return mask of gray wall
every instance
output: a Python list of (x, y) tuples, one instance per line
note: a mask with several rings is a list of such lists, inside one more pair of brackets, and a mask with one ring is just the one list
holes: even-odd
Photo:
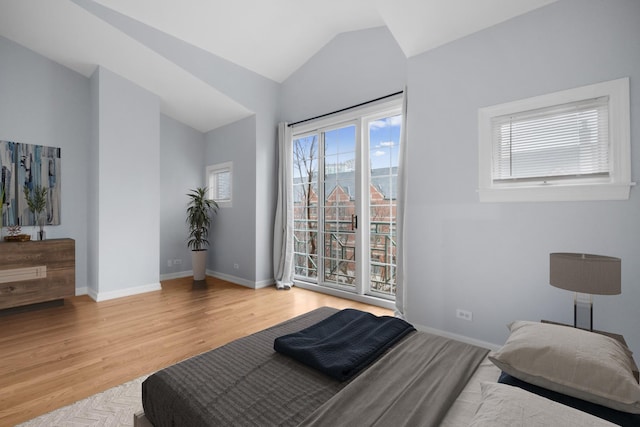
[[(187, 246), (188, 228), (186, 224), (186, 206), (188, 202), (187, 192), (191, 189), (204, 185), (204, 142), (205, 138), (203, 134), (165, 115), (161, 115), (160, 120), (160, 252), (159, 266), (162, 278), (180, 277), (191, 275), (192, 266), (191, 261), (191, 251)], [(168, 265), (167, 260), (182, 260), (181, 264)]]
[[(243, 150), (236, 150), (237, 157), (224, 159), (234, 162), (234, 174), (242, 174), (243, 183), (251, 181), (238, 195), (249, 209), (235, 212), (241, 216), (242, 229), (233, 229), (235, 223), (226, 225), (237, 234), (249, 234), (254, 243), (250, 248), (243, 247), (243, 268), (227, 273), (227, 264), (223, 260), (215, 261), (224, 271), (213, 271), (219, 275), (230, 274), (240, 278), (242, 283), (254, 287), (272, 283), (272, 247), (271, 243), (275, 205), (276, 172), (275, 167), (277, 112), (280, 87), (277, 83), (219, 57), (99, 5), (85, 0), (74, 0), (79, 5), (179, 66), (247, 109), (247, 118), (255, 114), (255, 121), (239, 120), (234, 128), (239, 132), (238, 136), (231, 135), (221, 143), (226, 144), (237, 139), (241, 140)], [(212, 254), (220, 254), (237, 244), (235, 235), (228, 238), (224, 235), (215, 235), (209, 260), (213, 261)], [(235, 171), (235, 163), (246, 164), (248, 159), (252, 159), (252, 166)], [(214, 129), (213, 135), (207, 138), (207, 145), (218, 144)], [(212, 152), (227, 151), (226, 147), (207, 148)], [(251, 143), (245, 139), (249, 130), (254, 131)], [(207, 164), (217, 163), (222, 160), (208, 157)], [(223, 226), (225, 218), (219, 218), (215, 221)], [(243, 129), (241, 124), (248, 124), (251, 129)]]
[[(0, 139), (62, 147), (62, 181), (61, 226), (46, 226), (47, 238), (68, 237), (76, 240), (76, 294), (88, 293), (94, 297), (125, 294), (136, 288), (143, 290), (158, 282), (160, 273), (167, 274), (175, 273), (190, 274), (190, 252), (186, 247), (186, 229), (184, 222), (185, 190), (204, 183), (204, 135), (178, 122), (160, 115), (157, 97), (106, 70), (98, 71), (89, 79), (0, 36)], [(166, 268), (168, 259), (183, 259), (183, 264), (170, 269)], [(133, 237), (143, 243), (140, 251), (127, 244)], [(175, 203), (183, 197), (184, 203)]]
[(100, 78), (97, 67), (90, 79), (91, 123), (91, 137), (88, 142), (89, 148), (89, 153), (86, 164), (90, 165), (87, 178), (89, 189), (87, 196), (86, 204), (88, 228), (87, 233), (87, 286), (84, 293), (97, 297), (99, 291), (98, 287), (99, 283), (99, 227), (98, 223), (99, 219), (99, 168), (94, 165), (99, 165), (99, 132), (100, 108), (99, 104)]
[[(409, 60), (409, 155), (408, 256), (407, 310), (410, 320), (416, 323), (494, 343), (502, 343), (508, 334), (505, 324), (516, 319), (538, 320), (543, 318), (572, 324), (572, 294), (548, 285), (548, 253), (559, 251), (594, 253), (622, 257), (623, 272), (622, 296), (595, 297), (594, 327), (624, 334), (636, 354), (640, 351), (640, 285), (637, 280), (640, 275), (640, 199), (635, 188), (629, 201), (607, 202), (524, 203), (479, 203), (476, 191), (478, 184), (478, 150), (477, 111), (481, 107), (626, 76), (631, 77), (632, 179), (638, 179), (640, 140), (640, 1), (563, 0)], [(473, 311), (473, 323), (455, 317), (456, 307)]]
[(274, 284), (273, 261), (273, 233), (277, 196), (277, 129), (278, 117), (277, 110), (273, 107), (278, 105), (279, 93), (275, 91), (273, 86), (268, 86), (263, 94), (256, 118), (255, 169), (256, 167), (255, 179), (256, 193), (255, 202), (256, 220), (255, 224), (256, 236), (255, 257), (256, 261), (255, 274), (255, 287), (262, 287)]
[[(215, 275), (252, 287), (255, 276), (255, 257), (256, 235), (254, 226), (256, 219), (256, 202), (252, 195), (255, 191), (256, 169), (255, 157), (246, 154), (255, 151), (256, 131), (256, 118), (253, 116), (217, 129), (206, 134), (205, 156), (207, 165), (233, 161), (232, 206), (220, 208), (213, 220), (207, 266)], [(239, 265), (237, 269), (233, 268), (235, 264)]]
[(100, 66), (92, 78), (97, 78), (98, 93), (97, 108), (98, 124), (97, 141), (98, 163), (91, 166), (97, 170), (98, 189), (97, 218), (91, 220), (98, 231), (98, 284), (91, 287), (98, 290), (92, 297), (98, 300), (121, 296), (147, 289), (159, 288), (160, 213), (158, 208), (160, 204), (160, 123), (159, 100), (157, 96)]
[[(374, 29), (340, 35), (282, 84), (282, 119), (289, 121), (302, 119), (401, 89), (406, 80), (409, 92), (409, 172), (407, 264), (407, 314), (412, 323), (500, 345), (507, 336), (506, 324), (516, 319), (547, 319), (572, 323), (572, 294), (548, 285), (548, 253), (556, 251), (575, 251), (618, 256), (623, 259), (623, 283), (621, 296), (595, 297), (595, 327), (624, 334), (635, 353), (640, 353), (640, 311), (636, 308), (640, 299), (640, 243), (639, 198), (634, 189), (628, 202), (596, 202), (481, 204), (478, 200), (478, 152), (477, 111), (481, 107), (630, 75), (631, 81), (633, 179), (639, 166), (640, 98), (640, 2), (634, 1), (563, 0), (413, 58), (405, 59), (385, 29)], [(472, 323), (455, 318), (456, 307), (473, 311)]]
[(281, 115), (283, 120), (290, 122), (302, 120), (357, 104), (402, 90), (406, 82), (407, 64), (406, 58), (394, 38), (386, 27), (358, 31), (340, 34), (330, 41), (326, 46), (295, 72), (282, 84), (281, 106)]
[(61, 225), (46, 227), (47, 238), (68, 237), (76, 240), (76, 287), (82, 293), (87, 292), (87, 226), (88, 214), (86, 200), (88, 196), (88, 169), (89, 141), (91, 133), (91, 109), (89, 81), (83, 76), (72, 71), (0, 36), (0, 113), (0, 139), (27, 143), (61, 147), (62, 176)]

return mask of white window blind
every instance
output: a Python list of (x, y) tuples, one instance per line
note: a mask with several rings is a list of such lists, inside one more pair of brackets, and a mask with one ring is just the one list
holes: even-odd
[(209, 198), (214, 200), (222, 207), (231, 207), (232, 197), (232, 186), (233, 166), (232, 162), (227, 162), (225, 163), (209, 166), (208, 166), (206, 171), (207, 175), (207, 184), (209, 191)]
[(210, 184), (212, 189), (215, 200), (225, 201), (226, 200), (230, 200), (231, 196), (230, 191), (230, 181), (231, 175), (229, 170), (225, 169), (216, 172), (211, 175), (211, 180)]
[(492, 130), (494, 143), (493, 164), (493, 182), (516, 181), (545, 181), (572, 178), (605, 177), (609, 175), (609, 130), (608, 126), (609, 108), (609, 96), (597, 98), (492, 118)]

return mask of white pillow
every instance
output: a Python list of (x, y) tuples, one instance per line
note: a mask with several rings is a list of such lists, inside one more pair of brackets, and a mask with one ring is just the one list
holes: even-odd
[(530, 426), (585, 427), (605, 426), (610, 427), (616, 425), (609, 422), (578, 410), (547, 399), (513, 386), (496, 383), (482, 382), (481, 386), (482, 392), (482, 401), (469, 427), (526, 427)]
[(523, 321), (517, 321), (508, 325), (511, 333), (505, 344), (500, 350), (490, 353), (488, 357), (495, 365), (508, 374), (521, 380), (550, 390), (629, 413), (640, 413), (640, 386), (636, 381), (632, 372), (632, 353), (628, 348), (612, 338), (600, 334), (565, 326)]

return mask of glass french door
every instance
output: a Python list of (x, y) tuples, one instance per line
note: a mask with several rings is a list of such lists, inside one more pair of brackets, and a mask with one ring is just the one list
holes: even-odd
[(322, 226), (320, 227), (323, 246), (323, 272), (322, 283), (326, 286), (345, 288), (351, 291), (356, 290), (357, 278), (357, 243), (358, 195), (356, 167), (356, 152), (357, 140), (356, 125), (352, 124), (335, 129), (327, 130), (321, 134), (321, 139), (324, 143), (321, 147), (321, 158), (323, 165), (323, 180), (320, 185), (323, 189), (323, 211)]
[(397, 227), (396, 208), (399, 160), (401, 113), (393, 111), (369, 118), (365, 123), (365, 142), (368, 149), (367, 167), (368, 183), (369, 187), (367, 203), (368, 209), (367, 216), (368, 226), (368, 279), (366, 292), (373, 295), (386, 298), (394, 298), (396, 291), (396, 281)]
[(395, 295), (396, 239), (395, 203), (397, 178), (400, 114), (394, 111), (342, 123), (294, 136), (293, 141), (294, 233), (295, 279), (349, 292), (393, 299)]

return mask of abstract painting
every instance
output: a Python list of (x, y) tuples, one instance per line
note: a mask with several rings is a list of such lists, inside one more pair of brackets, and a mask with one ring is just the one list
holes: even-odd
[(16, 143), (4, 141), (0, 141), (0, 201), (2, 204), (2, 226), (17, 225), (16, 217), (15, 202), (15, 173)]
[(52, 147), (6, 141), (0, 141), (0, 159), (1, 177), (0, 188), (4, 189), (5, 196), (3, 201), (3, 226), (18, 225), (25, 226), (37, 224), (33, 214), (29, 209), (25, 198), (23, 189), (26, 185), (31, 191), (38, 187), (44, 187), (46, 191), (45, 225), (60, 225), (60, 217), (61, 183), (60, 179), (61, 163), (61, 149), (57, 147)]

